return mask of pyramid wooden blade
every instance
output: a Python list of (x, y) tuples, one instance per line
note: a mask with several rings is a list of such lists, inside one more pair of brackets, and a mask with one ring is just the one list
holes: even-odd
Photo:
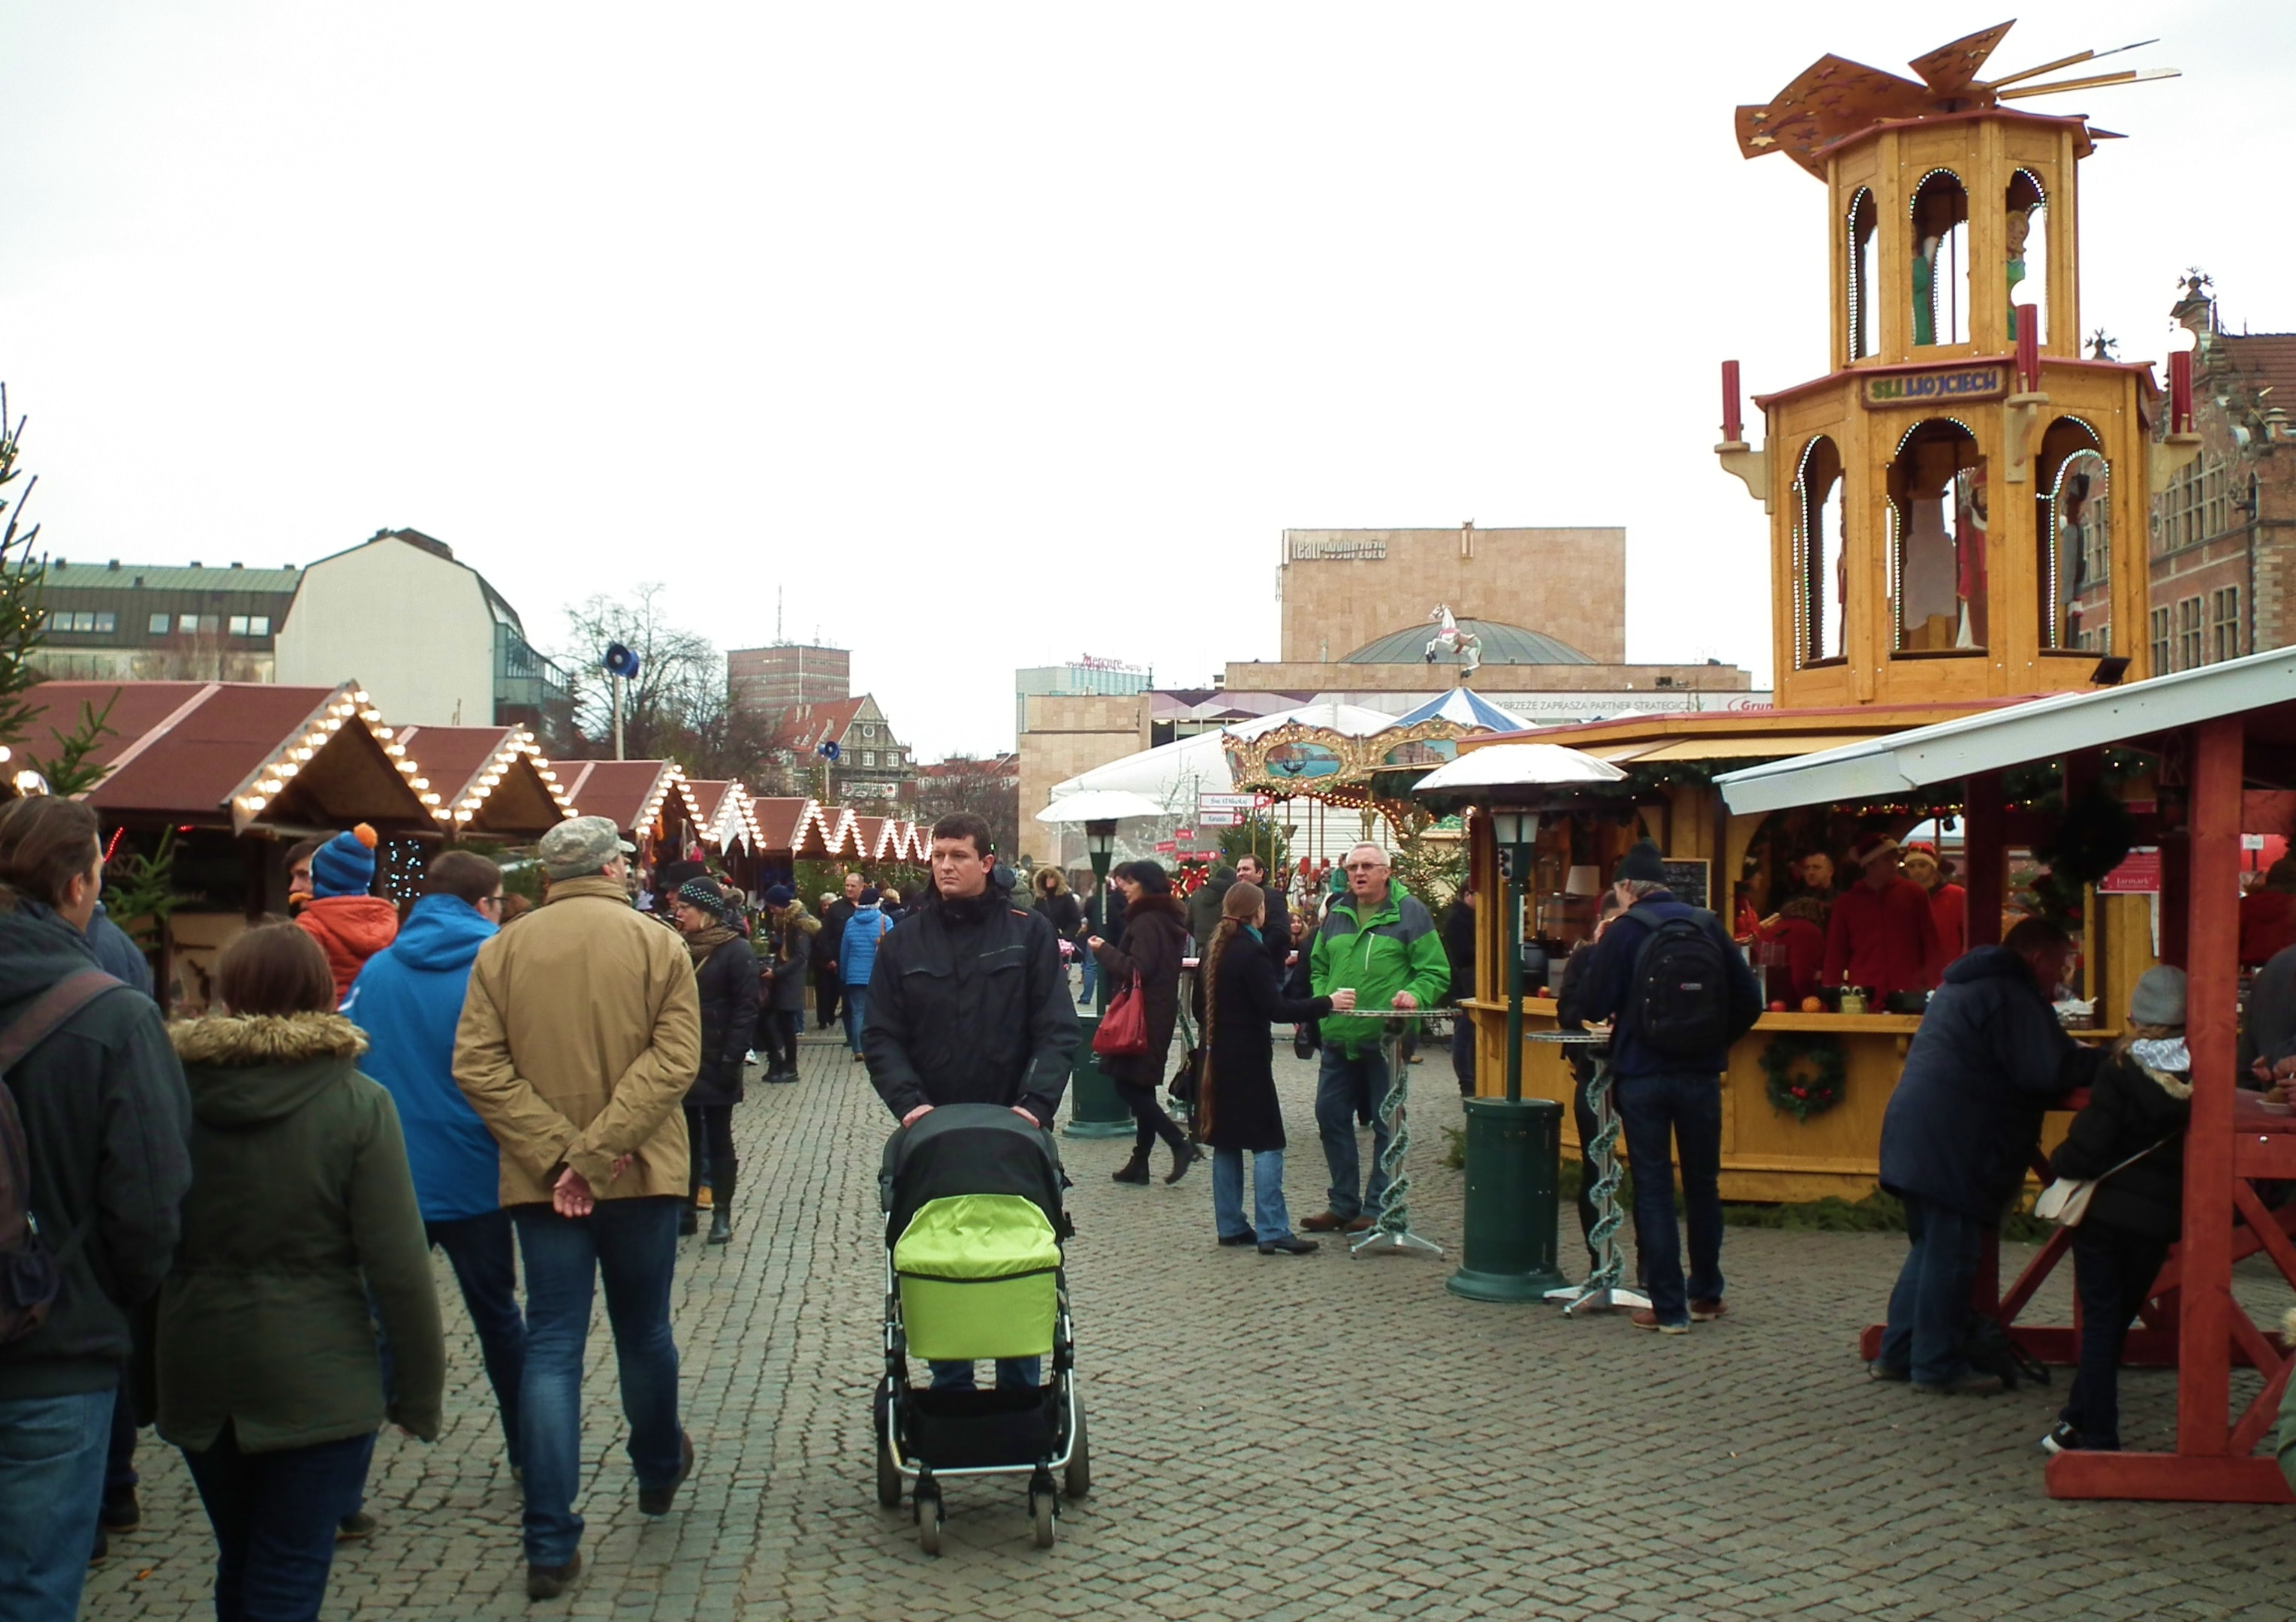
[(1969, 87), (1988, 59), (2013, 25), (2013, 19), (1956, 40), (1917, 58), (1909, 64), (1931, 91), (1940, 96), (1955, 96)]

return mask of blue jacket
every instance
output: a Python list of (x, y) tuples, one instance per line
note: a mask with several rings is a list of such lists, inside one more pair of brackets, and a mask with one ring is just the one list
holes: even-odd
[(870, 981), (880, 939), (895, 926), (876, 905), (857, 908), (846, 923), (837, 958), (842, 982), (846, 987), (866, 987)]
[[(1760, 990), (1742, 955), (1713, 913), (1676, 900), (1663, 891), (1637, 902), (1612, 922), (1589, 952), (1582, 970), (1571, 978), (1576, 1017), (1584, 1022), (1613, 1021), (1610, 1066), (1616, 1075), (1719, 1074), (1728, 1068), (1730, 1044), (1752, 1027), (1761, 1012)], [(1659, 925), (1677, 919), (1699, 920), (1719, 947), (1728, 979), (1728, 1041), (1705, 1053), (1681, 1055), (1659, 1053), (1646, 1045), (1639, 1028), (1639, 991), (1634, 971), (1642, 946)]]
[(154, 983), (149, 960), (132, 938), (110, 918), (102, 903), (99, 902), (85, 932), (100, 967), (147, 997), (152, 995)]
[(2088, 1084), (2102, 1057), (2068, 1036), (2024, 961), (2004, 946), (1979, 946), (1951, 964), (1930, 1000), (1885, 1112), (1881, 1138), (1880, 1180), (1885, 1191), (1920, 1197), (1988, 1225), (1997, 1222), (2028, 1171), (2046, 1109), (2066, 1091)]
[(392, 944), (369, 960), (355, 981), (341, 1011), (366, 1034), (371, 1046), (359, 1069), (390, 1092), (400, 1118), (422, 1216), (427, 1222), (455, 1221), (496, 1210), (501, 1203), (497, 1145), (453, 1080), (452, 1058), (472, 961), (497, 928), (467, 903), (451, 895), (432, 895), (420, 899)]

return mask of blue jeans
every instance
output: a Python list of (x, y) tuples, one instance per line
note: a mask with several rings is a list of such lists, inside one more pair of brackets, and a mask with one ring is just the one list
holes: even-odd
[[(1001, 1390), (1035, 1388), (1040, 1384), (1041, 1360), (1037, 1356), (996, 1360), (996, 1386)], [(975, 1367), (972, 1362), (934, 1361), (930, 1363), (931, 1389), (935, 1390), (971, 1390), (975, 1389)]]
[(578, 1546), (585, 1521), (570, 1507), (579, 1487), (583, 1356), (596, 1281), (602, 1276), (618, 1362), (622, 1406), (631, 1430), (627, 1451), (641, 1484), (663, 1486), (677, 1479), (683, 1462), (677, 1402), (678, 1359), (668, 1319), (680, 1200), (674, 1197), (601, 1200), (589, 1217), (562, 1218), (547, 1205), (522, 1205), (512, 1208), (527, 1277), (527, 1346), (520, 1397), (526, 1557), (529, 1564), (555, 1567), (570, 1561)]
[[(1378, 1162), (1388, 1146), (1390, 1133), (1375, 1113), (1389, 1090), (1390, 1074), (1383, 1053), (1375, 1045), (1351, 1054), (1340, 1045), (1327, 1044), (1322, 1050), (1316, 1103), (1316, 1120), (1330, 1174), (1329, 1211), (1343, 1220), (1379, 1211), (1386, 1195), (1387, 1179)], [(1362, 1183), (1356, 1133), (1360, 1112), (1366, 1108), (1374, 1111), (1374, 1162), (1367, 1186)]]
[(1254, 1207), (1252, 1222), (1247, 1226), (1242, 1211), (1243, 1165), (1246, 1151), (1215, 1148), (1212, 1156), (1212, 1190), (1216, 1228), (1220, 1237), (1232, 1239), (1248, 1232), (1262, 1244), (1289, 1236), (1291, 1231), (1283, 1190), (1283, 1151), (1251, 1151)]
[(861, 1034), (866, 1014), (867, 987), (864, 985), (845, 987), (843, 996), (843, 1017), (845, 1031), (849, 1049), (857, 1054), (862, 1052)]
[(1909, 1250), (1890, 1299), (1879, 1363), (1888, 1369), (1906, 1371), (1916, 1382), (1948, 1384), (1967, 1374), (1966, 1340), (1972, 1289), (1986, 1226), (1976, 1218), (1915, 1194), (1901, 1195), (1906, 1217)]
[[(1642, 1282), (1660, 1324), (1688, 1323), (1688, 1301), (1721, 1298), (1725, 1286), (1719, 1266), (1723, 1225), (1718, 1179), (1722, 1125), (1719, 1077), (1707, 1072), (1617, 1077), (1612, 1094), (1623, 1126), (1634, 1182), (1635, 1222)], [(1690, 1266), (1686, 1290), (1674, 1196), (1675, 1155), (1677, 1151), (1686, 1208)]]
[(113, 1388), (94, 1392), (0, 1401), (0, 1615), (13, 1622), (75, 1622), (96, 1526), (115, 1403)]
[(1082, 955), (1082, 973), (1079, 1005), (1089, 1005), (1094, 1003), (1098, 979), (1096, 958), (1087, 950)]
[(373, 1434), (264, 1453), (243, 1454), (229, 1425), (205, 1452), (184, 1451), (184, 1458), (212, 1524), (217, 1546), (215, 1603), (218, 1622), (313, 1622), (324, 1601), (339, 1521), (357, 1506)]
[(1474, 1024), (1464, 1009), (1455, 1016), (1451, 1041), (1451, 1061), (1462, 1096), (1472, 1097), (1477, 1094), (1477, 1057)]
[(526, 1357), (527, 1331), (516, 1296), (513, 1232), (509, 1211), (499, 1209), (462, 1219), (425, 1224), (426, 1239), (447, 1255), (480, 1343), (484, 1367), (496, 1402), (511, 1462), (519, 1465), (519, 1398)]

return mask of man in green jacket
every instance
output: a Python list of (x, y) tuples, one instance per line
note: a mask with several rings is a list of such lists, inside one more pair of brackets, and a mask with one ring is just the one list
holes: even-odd
[(1434, 1006), (1445, 994), (1451, 976), (1447, 958), (1430, 911), (1390, 876), (1389, 856), (1377, 845), (1365, 843), (1350, 849), (1343, 862), (1348, 891), (1331, 904), (1313, 943), (1309, 960), (1311, 989), (1317, 996), (1352, 987), (1357, 1013), (1327, 1015), (1321, 1023), (1323, 1048), (1316, 1105), (1316, 1123), (1332, 1178), (1327, 1212), (1306, 1218), (1301, 1226), (1314, 1232), (1364, 1232), (1383, 1203), (1388, 1180), (1379, 1163), (1390, 1143), (1387, 1125), (1374, 1116), (1374, 1163), (1367, 1188), (1360, 1183), (1356, 1124), (1360, 1114), (1376, 1110), (1390, 1087), (1390, 1074), (1381, 1044), (1383, 1011)]

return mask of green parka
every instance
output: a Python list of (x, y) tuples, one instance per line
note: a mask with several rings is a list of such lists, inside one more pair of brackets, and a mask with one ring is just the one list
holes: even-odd
[[(351, 1021), (332, 1013), (286, 1017), (214, 1017), (170, 1027), (193, 1100), (192, 1180), (175, 1268), (161, 1288), (157, 1342), (160, 1433), (168, 1442), (199, 1452), (210, 1447), (229, 1421), (240, 1449), (251, 1454), (307, 1446), (374, 1431), (390, 1420), (428, 1441), (439, 1431), (445, 1354), (428, 1250), (396, 1109), (388, 1092), (355, 1068), (366, 1042)], [(370, 1290), (393, 1349), (396, 1394), (387, 1408), (367, 1299)]]
[(1392, 878), (1384, 900), (1361, 918), (1352, 892), (1343, 892), (1331, 901), (1309, 953), (1310, 986), (1314, 995), (1327, 996), (1341, 987), (1354, 988), (1361, 1015), (1333, 1013), (1324, 1016), (1319, 1028), (1324, 1045), (1341, 1047), (1352, 1053), (1376, 1047), (1383, 1028), (1378, 1012), (1390, 1008), (1398, 993), (1409, 992), (1422, 1009), (1438, 1007), (1448, 990), (1451, 966), (1429, 909)]

